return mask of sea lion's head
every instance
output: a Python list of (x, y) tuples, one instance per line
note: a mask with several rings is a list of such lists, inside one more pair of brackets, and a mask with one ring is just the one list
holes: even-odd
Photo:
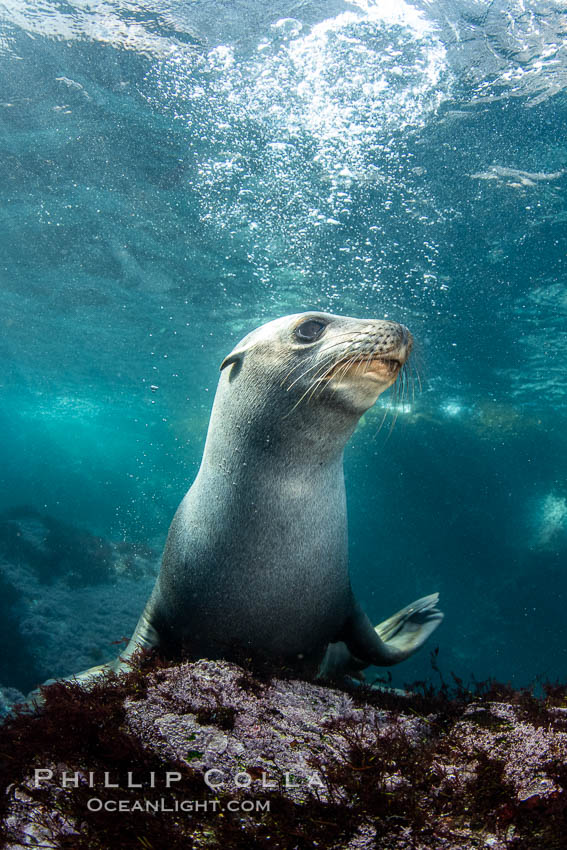
[(375, 403), (380, 394), (396, 381), (411, 352), (413, 339), (408, 329), (399, 323), (387, 320), (359, 319), (312, 311), (283, 317), (265, 324), (246, 336), (223, 361), (221, 369), (232, 366), (228, 376), (229, 381), (246, 382), (252, 391), (255, 384), (265, 390), (266, 385), (277, 387), (280, 401), (285, 393), (290, 413), (299, 406), (314, 401), (341, 408), (358, 417)]

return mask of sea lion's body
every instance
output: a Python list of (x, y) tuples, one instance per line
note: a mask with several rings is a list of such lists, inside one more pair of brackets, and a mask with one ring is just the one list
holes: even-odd
[(408, 656), (423, 643), (443, 617), (435, 607), (437, 595), (426, 596), (374, 628), (353, 596), (348, 572), (346, 503), (343, 470), (343, 450), (360, 417), (396, 379), (411, 350), (411, 335), (403, 326), (387, 321), (350, 319), (318, 312), (284, 317), (259, 328), (244, 339), (223, 362), (200, 471), (172, 521), (157, 583), (122, 659), (78, 675), (78, 680), (87, 681), (106, 669), (120, 669), (138, 648), (158, 646), (166, 656), (183, 652), (191, 658), (266, 658), (289, 665), (300, 673), (334, 675), (356, 671), (369, 664), (394, 664)]
[[(317, 435), (298, 425), (299, 416), (282, 420), (276, 405), (266, 411), (259, 429), (256, 416), (235, 421), (229, 400), (231, 387), (222, 388), (217, 395), (203, 461), (198, 476), (179, 508), (171, 526), (152, 603), (152, 622), (158, 631), (161, 645), (184, 650), (194, 657), (262, 655), (301, 666), (320, 663), (328, 643), (337, 639), (353, 605), (348, 572), (346, 506), (341, 447), (334, 441), (317, 445)], [(290, 453), (290, 440), (300, 444)]]

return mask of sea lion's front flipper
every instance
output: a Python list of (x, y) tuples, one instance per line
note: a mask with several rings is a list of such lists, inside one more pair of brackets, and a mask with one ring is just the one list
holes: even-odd
[(107, 663), (89, 668), (76, 674), (59, 679), (50, 679), (44, 682), (41, 687), (34, 690), (29, 693), (24, 704), (28, 708), (33, 711), (38, 709), (45, 703), (41, 692), (41, 688), (59, 682), (73, 682), (87, 688), (105, 674), (127, 672), (131, 670), (130, 658), (141, 649), (150, 650), (158, 646), (160, 641), (158, 633), (152, 622), (153, 605), (151, 597), (140, 617), (133, 634), (125, 650), (118, 657)]
[[(100, 676), (110, 672), (118, 673), (131, 671), (130, 661), (133, 655), (140, 650), (151, 650), (158, 646), (160, 641), (158, 633), (152, 621), (153, 605), (151, 596), (139, 619), (133, 634), (124, 651), (115, 659), (107, 663), (93, 667), (62, 680), (65, 681), (75, 681), (86, 687)], [(56, 680), (49, 680), (48, 684)]]
[[(154, 607), (152, 594), (139, 619), (133, 634), (124, 652), (112, 662), (110, 662), (110, 667), (113, 672), (123, 672), (131, 669), (130, 660), (135, 653), (141, 650), (149, 651), (157, 647), (160, 642), (160, 637), (158, 632), (153, 623), (153, 613)], [(84, 674), (79, 674), (76, 678), (80, 678)], [(90, 668), (94, 671), (99, 668)], [(86, 675), (91, 671), (87, 670)]]
[(371, 623), (359, 604), (355, 601), (355, 609), (341, 637), (354, 657), (360, 660), (362, 666), (373, 664), (380, 666), (389, 666), (404, 660), (419, 649), (441, 622), (444, 615), (436, 606), (440, 594), (435, 593), (428, 596), (418, 599), (375, 627)]

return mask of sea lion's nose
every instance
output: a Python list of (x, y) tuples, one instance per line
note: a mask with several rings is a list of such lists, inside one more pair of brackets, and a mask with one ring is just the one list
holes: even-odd
[(391, 328), (391, 337), (395, 340), (395, 344), (401, 349), (404, 349), (406, 357), (409, 356), (413, 343), (413, 336), (407, 327), (400, 323), (396, 322), (390, 322)]

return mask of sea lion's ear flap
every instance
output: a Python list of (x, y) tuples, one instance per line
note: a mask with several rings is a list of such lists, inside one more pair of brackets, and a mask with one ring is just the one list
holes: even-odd
[(237, 345), (223, 361), (220, 366), (220, 371), (222, 371), (228, 366), (234, 363), (235, 365), (230, 374), (230, 380), (233, 380), (238, 374), (243, 363), (244, 357), (248, 351), (255, 343), (253, 334), (250, 334), (240, 341)]
[(222, 362), (220, 366), (220, 371), (222, 371), (228, 366), (233, 365), (229, 378), (230, 381), (234, 380), (238, 375), (242, 366), (244, 358), (249, 346), (240, 344), (237, 348), (232, 351)]
[(241, 364), (244, 355), (244, 351), (238, 350), (240, 351), (234, 351), (225, 357), (220, 366), (220, 371), (222, 371), (229, 365), (235, 363)]
[(232, 370), (237, 375), (239, 371), (247, 351), (254, 345), (254, 341), (252, 338), (252, 333), (247, 335), (232, 350), (222, 361), (220, 371), (224, 369), (232, 363), (238, 363), (238, 368)]
[(241, 360), (241, 356), (237, 351), (233, 351), (232, 353), (227, 355), (222, 362), (220, 366), (220, 372), (232, 363), (236, 363)]

